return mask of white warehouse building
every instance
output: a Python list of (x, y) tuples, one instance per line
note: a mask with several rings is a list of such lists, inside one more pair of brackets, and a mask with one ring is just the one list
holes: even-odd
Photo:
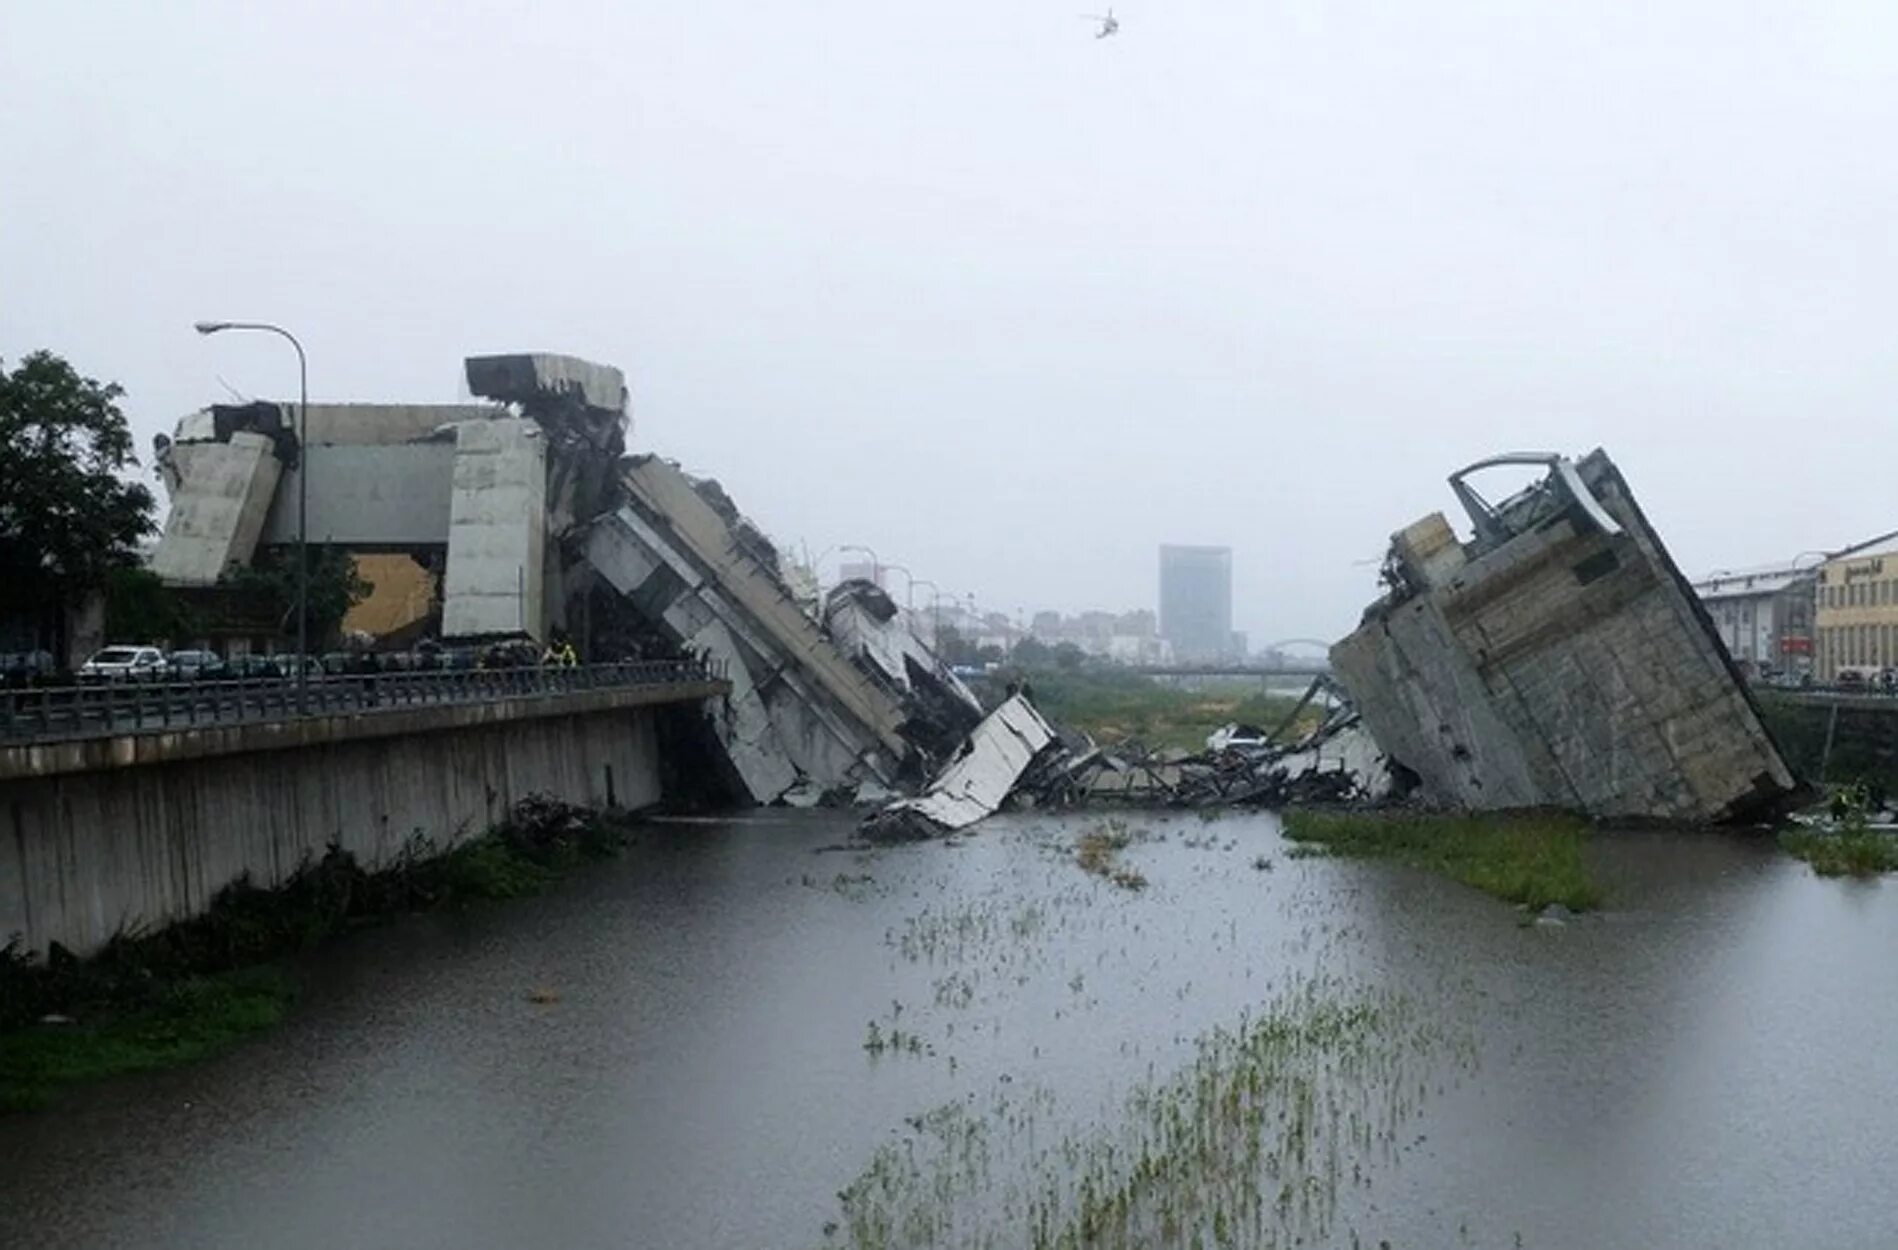
[(1730, 656), (1751, 674), (1782, 672), (1801, 675), (1811, 672), (1816, 567), (1785, 564), (1748, 569), (1719, 571), (1695, 583), (1693, 587)]

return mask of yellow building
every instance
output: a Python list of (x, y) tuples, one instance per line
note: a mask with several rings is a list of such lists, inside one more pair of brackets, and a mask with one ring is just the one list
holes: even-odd
[(1822, 683), (1832, 684), (1854, 674), (1871, 680), (1882, 669), (1898, 667), (1898, 534), (1894, 532), (1834, 555), (1820, 567), (1816, 588), (1816, 632), (1815, 678)]
[(371, 594), (351, 608), (341, 624), (344, 633), (362, 632), (378, 640), (412, 630), (428, 618), (438, 605), (439, 587), (437, 575), (406, 554), (357, 553), (352, 556), (358, 575), (371, 585)]

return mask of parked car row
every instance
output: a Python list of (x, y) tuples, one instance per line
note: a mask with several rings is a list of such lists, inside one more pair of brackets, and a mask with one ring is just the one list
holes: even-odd
[[(182, 649), (167, 653), (154, 646), (115, 645), (102, 649), (82, 664), (75, 676), (83, 683), (215, 681), (238, 679), (283, 679), (295, 674), (295, 657), (288, 655), (242, 655), (225, 659), (209, 649)], [(322, 673), (322, 666), (313, 658), (305, 661), (311, 674)]]
[(1890, 693), (1898, 689), (1898, 669), (1871, 665), (1861, 666), (1842, 666), (1836, 672), (1836, 684), (1840, 689), (1854, 691)]
[(1839, 666), (1830, 682), (1818, 682), (1810, 672), (1765, 671), (1754, 675), (1752, 679), (1756, 684), (1771, 688), (1792, 691), (1828, 691), (1844, 693), (1898, 695), (1898, 667), (1867, 665)]
[[(250, 654), (225, 658), (208, 649), (182, 649), (168, 653), (151, 645), (113, 645), (96, 652), (74, 674), (81, 683), (172, 682), (226, 680), (286, 680), (296, 676), (297, 656)], [(307, 677), (531, 667), (540, 663), (541, 653), (531, 642), (502, 642), (481, 647), (440, 645), (429, 641), (408, 652), (374, 652), (340, 651), (302, 658)], [(11, 656), (0, 656), (0, 674), (10, 673)], [(36, 654), (45, 657), (44, 672), (52, 673), (51, 657), (42, 652)], [(23, 678), (18, 684), (48, 684)], [(20, 664), (23, 672), (30, 668), (24, 660)]]

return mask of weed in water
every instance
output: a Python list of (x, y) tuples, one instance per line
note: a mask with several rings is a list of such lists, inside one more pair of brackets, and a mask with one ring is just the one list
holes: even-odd
[(1370, 1172), (1379, 1162), (1396, 1163), (1403, 1129), (1426, 1097), (1423, 1076), (1447, 1049), (1468, 1068), (1474, 1061), (1474, 1039), (1447, 1033), (1426, 1020), (1401, 996), (1322, 979), (1304, 981), (1255, 1014), (1198, 1038), (1193, 1057), (1175, 1075), (1135, 1081), (1122, 1110), (1091, 1128), (1066, 1120), (1048, 1089), (1003, 1084), (988, 1107), (971, 1095), (905, 1120), (910, 1136), (879, 1148), (862, 1174), (839, 1193), (840, 1216), (824, 1225), (826, 1244), (860, 1250), (949, 1245), (1074, 1250), (1090, 1247), (1365, 1244), (1340, 1213), (1341, 1193), (1370, 1186)]
[(1779, 834), (1779, 846), (1788, 853), (1808, 862), (1818, 875), (1870, 877), (1898, 869), (1898, 836), (1869, 829), (1867, 802), (1860, 787), (1850, 787), (1835, 800), (1836, 830), (1788, 829)]
[(1083, 870), (1130, 891), (1141, 891), (1149, 884), (1142, 874), (1119, 863), (1119, 853), (1132, 843), (1134, 837), (1124, 821), (1110, 820), (1099, 827), (1082, 834), (1074, 843), (1075, 860)]
[(167, 1067), (208, 1057), (281, 1020), (294, 996), (293, 983), (277, 968), (259, 967), (210, 977), (190, 978), (173, 984), (147, 1008), (107, 1017), (96, 1023), (36, 1025), (0, 1033), (0, 1109), (21, 1110), (45, 1106), (61, 1088), (108, 1077)]
[(1321, 812), (1295, 809), (1284, 816), (1285, 835), (1303, 844), (1291, 853), (1296, 857), (1320, 854), (1394, 859), (1440, 873), (1508, 901), (1536, 908), (1558, 903), (1577, 911), (1598, 906), (1602, 895), (1585, 862), (1582, 847), (1586, 824), (1569, 815), (1541, 812), (1436, 815)]
[(1870, 829), (1869, 814), (1874, 805), (1869, 787), (1859, 782), (1838, 788), (1831, 797), (1829, 806), (1836, 825), (1832, 830), (1789, 829), (1781, 833), (1778, 841), (1784, 851), (1807, 861), (1818, 875), (1870, 877), (1898, 869), (1898, 837)]
[(1898, 870), (1898, 837), (1880, 832), (1832, 833), (1799, 830), (1782, 833), (1779, 839), (1781, 847), (1789, 853), (1808, 862), (1819, 875), (1868, 877)]

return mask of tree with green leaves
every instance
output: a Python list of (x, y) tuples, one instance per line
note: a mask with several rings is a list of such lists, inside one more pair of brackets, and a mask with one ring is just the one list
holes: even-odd
[[(297, 578), (295, 546), (259, 548), (251, 564), (230, 570), (219, 583), (233, 594), (232, 606), (244, 619), (275, 622), (284, 635), (294, 635)], [(349, 610), (369, 596), (374, 587), (360, 576), (350, 552), (338, 547), (312, 545), (309, 554), (308, 624), (312, 650), (318, 650), (334, 638)]]
[(130, 429), (118, 405), (123, 388), (80, 375), (67, 361), (45, 350), (26, 355), (10, 373), (0, 361), (0, 585), (6, 586), (8, 602), (44, 621), (58, 620), (59, 610), (104, 587), (111, 570), (136, 565), (136, 542), (154, 529), (154, 496), (149, 488), (123, 475), (137, 464)]
[(142, 567), (122, 567), (109, 570), (105, 583), (105, 631), (108, 640), (169, 640), (176, 646), (204, 633), (204, 621), (184, 595), (165, 585), (157, 575)]

